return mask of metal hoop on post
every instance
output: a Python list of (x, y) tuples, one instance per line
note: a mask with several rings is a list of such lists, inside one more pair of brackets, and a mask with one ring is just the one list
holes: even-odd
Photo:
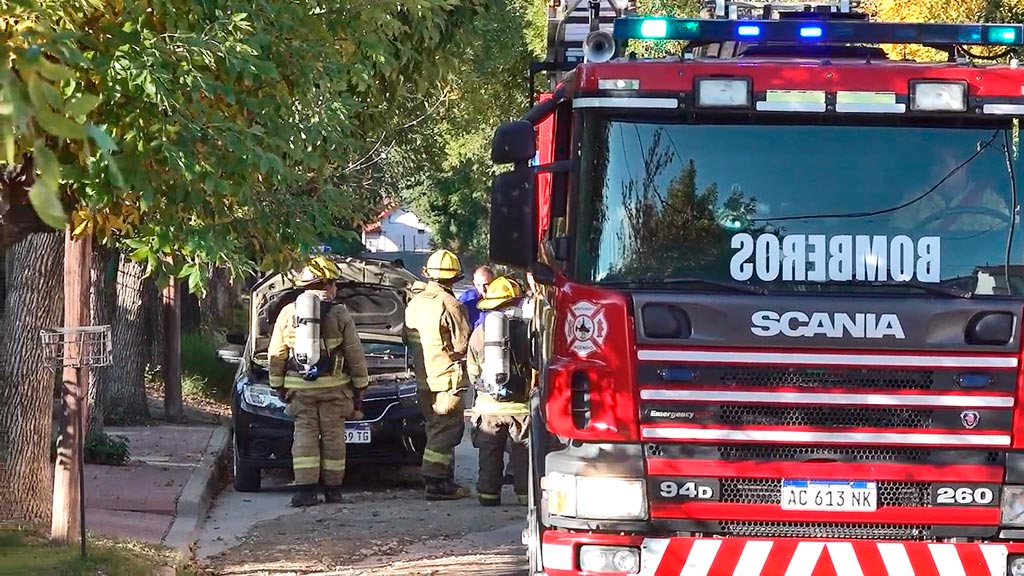
[[(46, 368), (55, 371), (59, 368), (72, 368), (79, 371), (79, 382), (84, 378), (83, 369), (110, 365), (112, 361), (112, 350), (111, 329), (110, 325), (100, 325), (69, 328), (64, 327), (44, 329), (40, 332)], [(80, 407), (88, 401), (79, 388), (76, 394), (78, 405), (77, 439), (79, 496), (79, 520), (81, 555), (84, 560), (86, 556), (86, 528), (84, 456), (84, 445), (85, 427), (84, 410)]]

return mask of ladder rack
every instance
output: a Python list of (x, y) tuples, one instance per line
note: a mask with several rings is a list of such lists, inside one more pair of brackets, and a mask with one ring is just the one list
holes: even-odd
[(708, 18), (737, 20), (742, 19), (776, 19), (780, 13), (792, 13), (796, 12), (811, 13), (851, 14), (861, 7), (861, 0), (782, 1), (734, 0), (705, 0), (702, 17)]

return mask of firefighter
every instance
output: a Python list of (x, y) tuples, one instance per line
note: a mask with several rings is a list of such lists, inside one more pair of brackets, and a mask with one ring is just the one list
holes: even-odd
[(317, 484), (322, 478), (325, 502), (340, 502), (346, 461), (345, 420), (354, 416), (363, 391), (368, 385), (368, 371), (363, 349), (353, 319), (345, 306), (334, 302), (340, 272), (334, 262), (319, 256), (302, 270), (296, 286), (306, 291), (296, 301), (285, 306), (278, 315), (268, 349), (270, 384), (287, 404), (286, 412), (295, 419), (292, 449), (292, 462), (295, 484), (300, 488), (291, 501), (292, 506), (301, 507), (319, 504)]
[[(480, 505), (500, 506), (501, 489), (504, 482), (504, 454), (508, 445), (513, 484), (519, 504), (527, 505), (528, 491), (528, 446), (529, 418), (528, 397), (532, 374), (529, 326), (523, 318), (519, 306), (524, 296), (521, 288), (515, 281), (506, 277), (499, 277), (489, 284), (486, 297), (477, 304), (485, 315), (485, 321), (471, 334), (467, 364), (468, 375), (477, 389), (471, 437), (474, 445), (479, 451), (479, 478), (477, 488)], [(484, 349), (493, 345), (500, 346), (507, 341), (507, 346), (500, 354), (497, 367), (489, 363), (496, 361), (494, 355), (488, 356)], [(490, 315), (499, 316), (502, 327), (496, 333)]]
[(422, 474), (425, 484), (425, 495), (428, 500), (460, 499), (469, 495), (469, 490), (454, 482), (454, 449), (461, 441), (465, 429), (463, 396), (467, 388), (464, 364), (470, 329), (465, 308), (454, 296), (451, 286), (463, 277), (461, 264), (457, 256), (448, 250), (440, 250), (431, 254), (422, 272), (429, 282), (414, 294), (406, 308), (405, 323), (405, 340), (413, 354), (415, 371), (417, 376), (419, 405), (426, 421), (427, 437), (422, 466)]

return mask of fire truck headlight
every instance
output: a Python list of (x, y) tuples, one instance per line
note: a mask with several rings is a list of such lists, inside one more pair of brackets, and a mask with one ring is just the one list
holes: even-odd
[(605, 573), (609, 572), (631, 574), (639, 573), (640, 566), (640, 549), (630, 547), (585, 545), (580, 547), (579, 558), (579, 565), (582, 572)]
[(596, 519), (638, 520), (647, 518), (647, 499), (643, 480), (607, 477), (579, 477), (577, 484), (577, 516), (581, 518)]
[(967, 110), (967, 82), (938, 82), (919, 81), (910, 83), (910, 108), (914, 111), (938, 111), (963, 112)]
[(543, 479), (543, 489), (547, 498), (547, 508), (549, 513), (556, 516), (600, 520), (642, 520), (647, 518), (648, 508), (644, 481), (640, 479), (607, 477), (601, 476), (577, 476), (559, 473), (549, 473)]
[(749, 78), (697, 78), (695, 88), (696, 96), (695, 100), (698, 107), (721, 108), (750, 108), (752, 99), (751, 84)]
[(1008, 567), (1007, 574), (1010, 576), (1024, 576), (1024, 557), (1020, 556), (1010, 556), (1008, 559)]
[(1001, 524), (1007, 526), (1024, 526), (1024, 486), (1005, 486), (1002, 491), (1001, 504)]

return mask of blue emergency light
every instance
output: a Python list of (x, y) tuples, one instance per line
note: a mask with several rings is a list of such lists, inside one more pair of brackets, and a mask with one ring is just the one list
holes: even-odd
[(842, 20), (809, 21), (805, 20), (748, 20), (744, 21), (633, 16), (615, 19), (613, 34), (616, 40), (667, 40), (717, 42), (736, 40), (752, 40), (772, 42), (801, 42), (879, 44), (969, 45), (1024, 46), (1024, 24), (946, 24), (873, 22)]

